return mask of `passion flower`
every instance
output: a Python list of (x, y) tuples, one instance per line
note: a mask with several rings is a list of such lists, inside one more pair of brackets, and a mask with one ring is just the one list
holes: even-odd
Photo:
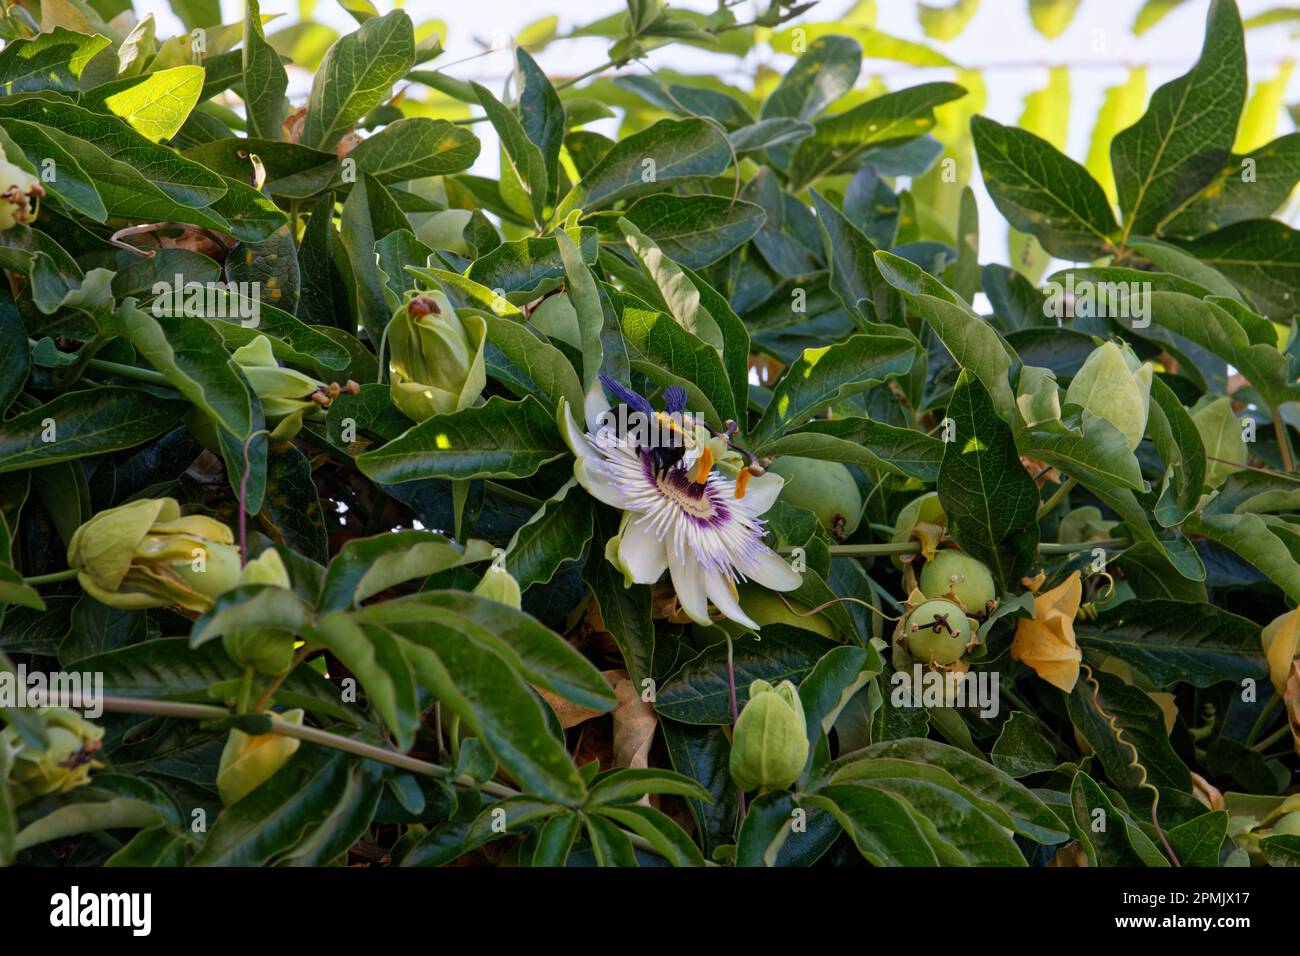
[(101, 603), (128, 611), (177, 605), (198, 613), (208, 610), (216, 597), (235, 586), (240, 576), (240, 556), (230, 528), (214, 519), (199, 515), (181, 516), (179, 503), (171, 498), (137, 500), (96, 514), (75, 531), (68, 545), (68, 560), (84, 590)]
[(787, 679), (775, 687), (760, 678), (751, 684), (748, 701), (735, 723), (729, 766), (732, 779), (742, 790), (787, 790), (800, 775), (807, 760), (809, 749), (804, 711), (795, 685)]
[(919, 587), (927, 598), (953, 597), (970, 614), (985, 614), (996, 601), (997, 591), (989, 569), (981, 562), (957, 550), (948, 549), (937, 553), (932, 560), (927, 561), (920, 574)]
[(970, 622), (963, 609), (951, 601), (939, 599), (926, 601), (917, 607), (908, 618), (905, 631), (905, 639), (909, 653), (915, 658), (927, 664), (942, 666), (950, 665), (961, 659), (970, 643), (972, 634)]
[(778, 474), (755, 474), (720, 436), (715, 436), (684, 412), (686, 392), (678, 387), (666, 389), (667, 412), (657, 412), (645, 398), (602, 375), (601, 382), (645, 422), (659, 425), (621, 432), (605, 420), (613, 417), (602, 395), (594, 391), (585, 404), (589, 430), (584, 432), (575, 420), (567, 402), (561, 402), (559, 416), (562, 435), (575, 454), (574, 477), (593, 497), (624, 512), (619, 534), (611, 542), (606, 554), (631, 583), (653, 584), (668, 570), (683, 612), (700, 626), (713, 623), (707, 607), (711, 601), (724, 616), (756, 630), (759, 626), (739, 605), (737, 586), (747, 580), (779, 592), (798, 589), (802, 577), (765, 544), (763, 515), (775, 502), (784, 482)]

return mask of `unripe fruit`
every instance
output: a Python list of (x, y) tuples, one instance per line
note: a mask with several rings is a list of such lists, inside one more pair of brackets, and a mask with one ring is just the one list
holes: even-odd
[(859, 525), (863, 503), (861, 494), (851, 472), (842, 463), (784, 455), (767, 469), (785, 478), (785, 484), (780, 493), (780, 499), (791, 505), (813, 511), (824, 527), (841, 538), (851, 536)]
[(996, 600), (997, 592), (990, 572), (984, 564), (959, 551), (945, 550), (937, 553), (934, 558), (926, 563), (920, 574), (919, 587), (929, 599), (954, 595), (970, 614), (982, 614), (987, 610), (989, 603)]
[(917, 607), (909, 617), (905, 626), (905, 635), (908, 651), (921, 662), (941, 665), (953, 664), (963, 656), (971, 638), (971, 626), (964, 611), (949, 600), (929, 600)]

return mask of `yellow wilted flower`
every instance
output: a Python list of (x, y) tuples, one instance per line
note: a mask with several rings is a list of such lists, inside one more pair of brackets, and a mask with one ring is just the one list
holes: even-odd
[(101, 749), (104, 729), (84, 719), (74, 711), (62, 708), (51, 708), (43, 711), (47, 743), (43, 749), (24, 742), (20, 736), (16, 726), (10, 725), (0, 732), (0, 748), (7, 748), (13, 757), (8, 780), (16, 805), (50, 793), (65, 793), (89, 782), (91, 771), (105, 766), (93, 756)]
[(240, 574), (240, 556), (229, 527), (203, 515), (181, 516), (179, 503), (173, 498), (141, 499), (96, 514), (77, 529), (68, 545), (68, 561), (83, 589), (101, 603), (128, 611), (177, 605), (201, 613), (211, 607), (214, 598), (235, 586)]
[(1285, 694), (1286, 685), (1291, 672), (1292, 662), (1300, 651), (1300, 608), (1281, 614), (1261, 631), (1261, 643), (1269, 664), (1270, 680), (1278, 694)]
[[(267, 781), (288, 762), (300, 746), (300, 741), (296, 738), (274, 733), (254, 736), (233, 728), (221, 755), (217, 779), (219, 793), (224, 805), (231, 806)], [(302, 726), (304, 714), (302, 709), (294, 709), (277, 716), (284, 722)]]
[(1080, 574), (1077, 570), (1061, 585), (1034, 598), (1034, 619), (1020, 619), (1011, 648), (1011, 656), (1031, 667), (1039, 677), (1067, 693), (1071, 692), (1078, 678), (1082, 657), (1074, 632), (1074, 620), (1080, 606), (1082, 591)]

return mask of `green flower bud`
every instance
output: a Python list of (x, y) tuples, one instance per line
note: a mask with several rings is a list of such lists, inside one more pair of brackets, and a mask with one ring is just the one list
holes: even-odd
[[(292, 662), (296, 635), (282, 631), (261, 629), (228, 633), (222, 636), (223, 647), (230, 659), (241, 666), (252, 666), (258, 673), (268, 676), (276, 676), (288, 670)], [(273, 548), (269, 548), (245, 565), (238, 580), (239, 585), (265, 585), (288, 589), (292, 585), (279, 553)]]
[[(253, 736), (237, 729), (232, 729), (221, 756), (217, 779), (219, 793), (224, 805), (231, 806), (267, 781), (289, 761), (300, 745), (300, 741), (296, 738), (274, 733)], [(304, 710), (296, 709), (277, 715), (268, 712), (268, 716), (277, 716), (284, 722), (302, 726)]]
[(435, 415), (457, 411), (475, 403), (486, 384), (485, 358), (486, 324), (481, 316), (469, 314), (461, 318), (442, 292), (427, 292), (418, 296), (397, 310), (388, 328), (390, 394), (394, 405), (415, 422), (423, 421)]
[(744, 790), (787, 790), (800, 775), (806, 762), (809, 749), (804, 711), (795, 685), (787, 679), (775, 688), (766, 681), (759, 679), (751, 683), (749, 699), (735, 724), (729, 766), (733, 781)]
[(516, 609), (521, 609), (521, 589), (515, 578), (503, 567), (493, 565), (486, 573), (473, 590), (474, 594), (509, 606)]
[(268, 425), (284, 426), (275, 428), (272, 440), (289, 440), (300, 430), (303, 416), (321, 417), (322, 406), (328, 402), (327, 386), (318, 380), (294, 370), (280, 366), (274, 356), (272, 344), (265, 335), (258, 336), (232, 353), (232, 357), (239, 366), (259, 399)]
[(61, 708), (50, 708), (42, 712), (45, 721), (47, 744), (42, 750), (21, 739), (16, 727), (11, 725), (0, 732), (0, 748), (7, 748), (13, 756), (8, 781), (16, 805), (50, 793), (65, 793), (88, 782), (92, 770), (104, 766), (93, 757), (101, 748), (104, 729), (84, 719), (73, 711)]
[(1205, 480), (1205, 485), (1211, 490), (1216, 489), (1233, 473), (1243, 470), (1248, 460), (1249, 453), (1242, 435), (1241, 425), (1232, 407), (1232, 400), (1227, 397), (1220, 397), (1197, 409), (1191, 416), (1203, 441), (1208, 459)]
[(908, 618), (905, 627), (905, 638), (909, 654), (923, 663), (943, 666), (954, 663), (963, 657), (971, 638), (971, 626), (965, 612), (949, 600), (929, 600), (917, 607)]
[(957, 550), (948, 549), (937, 553), (933, 559), (927, 562), (921, 572), (919, 583), (921, 591), (929, 598), (954, 596), (969, 614), (983, 614), (988, 610), (990, 604), (996, 602), (997, 591), (989, 569), (981, 562)]
[(181, 516), (179, 502), (171, 498), (137, 500), (96, 514), (75, 531), (68, 548), (68, 566), (78, 571), (78, 580), (83, 590), (102, 603), (125, 610), (132, 610), (177, 605), (198, 613), (208, 610), (216, 597), (235, 586), (240, 574), (240, 556), (230, 528), (214, 519), (199, 515)]
[(1285, 835), (1300, 836), (1300, 811), (1293, 811), (1283, 815), (1271, 824), (1271, 835)]
[(1127, 345), (1121, 346), (1112, 341), (1108, 341), (1092, 352), (1071, 382), (1065, 397), (1065, 403), (1083, 408), (1083, 425), (1086, 430), (1088, 418), (1103, 418), (1124, 435), (1130, 449), (1135, 449), (1144, 435), (1149, 414), (1150, 392), (1153, 370), (1151, 363), (1140, 363)]
[(822, 526), (840, 538), (846, 538), (856, 531), (860, 521), (863, 502), (858, 486), (851, 473), (843, 463), (785, 455), (773, 463), (767, 470), (786, 479), (779, 496), (783, 502), (815, 512)]
[(0, 231), (8, 230), (17, 223), (26, 223), (35, 219), (39, 209), (39, 202), (46, 192), (36, 177), (5, 159), (3, 152), (0, 152)]
[(1062, 520), (1058, 528), (1058, 540), (1062, 543), (1080, 543), (1091, 540), (1109, 537), (1112, 530), (1118, 523), (1117, 521), (1104, 519), (1100, 510), (1093, 506), (1083, 506), (1069, 512)]

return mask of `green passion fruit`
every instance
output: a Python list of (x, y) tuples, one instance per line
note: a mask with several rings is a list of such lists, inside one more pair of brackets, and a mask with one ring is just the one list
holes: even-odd
[(851, 536), (858, 528), (863, 504), (861, 494), (852, 473), (842, 463), (792, 456), (783, 456), (767, 469), (786, 479), (779, 498), (788, 504), (814, 512), (823, 526), (840, 538)]
[(928, 600), (917, 607), (908, 618), (905, 627), (905, 638), (908, 650), (912, 656), (925, 663), (944, 665), (952, 664), (963, 656), (971, 639), (971, 625), (964, 611), (950, 600)]
[(989, 569), (981, 562), (959, 551), (945, 550), (937, 553), (933, 559), (925, 563), (919, 578), (920, 589), (928, 599), (954, 595), (970, 614), (984, 614), (989, 604), (997, 599), (997, 591)]

